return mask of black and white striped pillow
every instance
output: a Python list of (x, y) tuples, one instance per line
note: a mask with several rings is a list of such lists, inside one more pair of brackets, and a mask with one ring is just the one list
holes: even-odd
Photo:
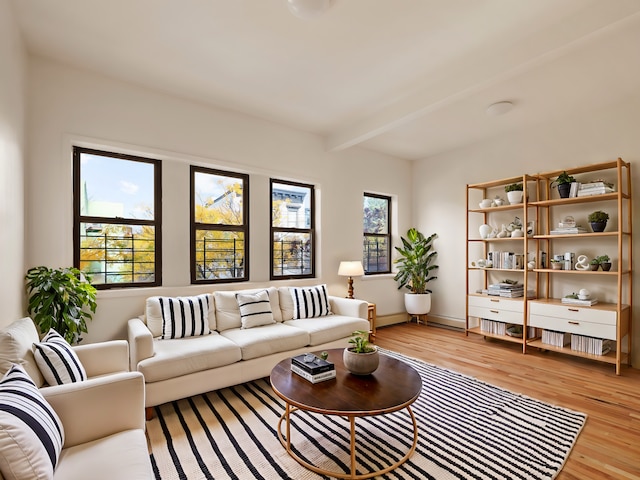
[(256, 293), (237, 293), (236, 296), (240, 312), (241, 322), (241, 328), (245, 329), (276, 323), (271, 308), (268, 292), (264, 290)]
[(313, 287), (290, 287), (290, 291), (293, 299), (293, 319), (314, 318), (329, 315), (332, 313), (330, 309), (327, 292), (326, 284)]
[(64, 443), (64, 431), (61, 421), (53, 409), (46, 401), (30, 377), (21, 366), (14, 364), (0, 381), (0, 472), (4, 478), (28, 479), (43, 478), (52, 478)]
[(82, 381), (87, 379), (87, 375), (77, 355), (67, 341), (55, 330), (51, 329), (45, 336), (40, 343), (33, 343), (33, 351), (36, 362), (43, 376), (49, 385), (58, 385)]
[(207, 335), (210, 333), (209, 324), (209, 304), (212, 300), (210, 294), (203, 294), (198, 296), (188, 297), (159, 297), (159, 301), (162, 318), (162, 330), (161, 339), (168, 339)]

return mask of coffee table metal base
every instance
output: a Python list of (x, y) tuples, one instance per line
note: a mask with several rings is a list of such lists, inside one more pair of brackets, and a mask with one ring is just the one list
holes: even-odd
[[(279, 420), (278, 425), (278, 436), (281, 443), (291, 457), (303, 466), (317, 473), (337, 478), (346, 479), (365, 479), (384, 474), (396, 468), (404, 463), (412, 455), (416, 448), (418, 439), (418, 432), (416, 420), (410, 406), (406, 407), (413, 424), (413, 443), (407, 454), (395, 463), (381, 470), (358, 475), (356, 473), (356, 433), (355, 418), (361, 415), (344, 415), (350, 422), (350, 474), (322, 469), (307, 462), (298, 456), (291, 448), (290, 417), (292, 413), (300, 409), (287, 403), (286, 408)], [(286, 437), (282, 434), (282, 422), (285, 421)]]

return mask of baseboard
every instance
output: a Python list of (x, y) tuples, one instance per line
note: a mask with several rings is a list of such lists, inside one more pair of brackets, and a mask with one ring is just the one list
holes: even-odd
[[(410, 318), (407, 313), (399, 313), (390, 315), (378, 316), (376, 319), (376, 326), (377, 328), (408, 322)], [(437, 316), (427, 315), (426, 318), (428, 324), (434, 324), (439, 326), (443, 326), (459, 330), (464, 330), (465, 326), (463, 321), (456, 319), (446, 318)]]

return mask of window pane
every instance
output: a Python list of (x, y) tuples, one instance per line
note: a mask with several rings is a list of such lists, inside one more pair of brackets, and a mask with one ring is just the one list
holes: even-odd
[(196, 280), (206, 280), (240, 278), (244, 278), (244, 251), (245, 245), (243, 232), (212, 230), (196, 230), (195, 254)]
[(86, 274), (94, 285), (130, 283), (155, 281), (155, 227), (147, 225), (98, 224), (80, 223), (80, 270)]
[(311, 228), (311, 188), (274, 182), (272, 185), (272, 226), (283, 228), (302, 228), (306, 229)]
[(386, 236), (364, 236), (364, 270), (368, 273), (386, 272), (389, 270), (388, 247), (388, 240)]
[(83, 152), (80, 155), (80, 216), (95, 216), (114, 219), (119, 218), (154, 220), (154, 164), (146, 162), (127, 160)]
[(379, 198), (364, 195), (364, 200), (363, 221), (364, 233), (369, 233), (388, 234), (389, 202), (386, 198)]
[(199, 223), (223, 225), (240, 225), (244, 224), (243, 213), (243, 182), (240, 178), (208, 173), (195, 172), (194, 193), (195, 221)]
[(273, 236), (273, 276), (279, 276), (302, 275), (308, 275), (312, 273), (311, 262), (312, 257), (311, 244), (311, 234), (305, 233), (276, 232)]

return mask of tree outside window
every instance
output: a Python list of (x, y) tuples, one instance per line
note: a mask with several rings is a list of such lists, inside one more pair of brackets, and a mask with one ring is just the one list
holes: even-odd
[(191, 283), (210, 283), (248, 280), (248, 209), (249, 179), (248, 175), (191, 166), (191, 208), (192, 212), (191, 245)]
[(310, 185), (271, 179), (271, 279), (304, 278), (315, 276), (314, 243), (314, 187)]
[(391, 198), (387, 196), (365, 193), (363, 207), (363, 263), (365, 274), (388, 273), (391, 271), (390, 259), (391, 236), (390, 225), (390, 216)]
[(73, 154), (74, 186), (74, 266), (81, 270), (98, 289), (118, 287), (153, 286), (161, 285), (161, 163), (157, 160), (79, 147), (74, 147)]

